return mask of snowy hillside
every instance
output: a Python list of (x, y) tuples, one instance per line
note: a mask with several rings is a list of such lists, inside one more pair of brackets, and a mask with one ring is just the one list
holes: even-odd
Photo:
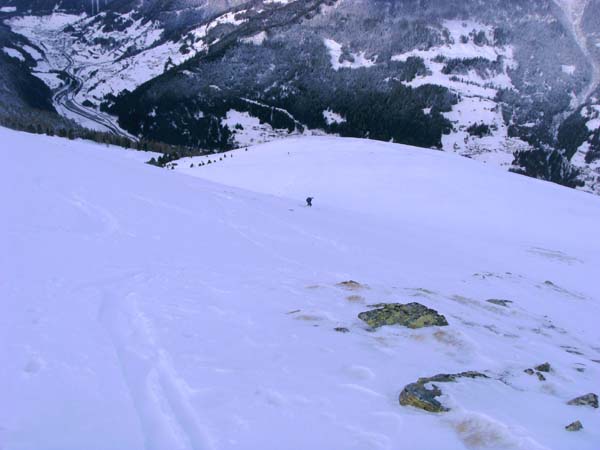
[[(600, 192), (600, 129), (596, 120), (600, 101), (600, 2), (595, 0), (443, 0), (381, 2), (377, 0), (254, 0), (190, 0), (100, 1), (0, 0), (0, 123), (15, 129), (30, 129), (33, 115), (35, 131), (47, 129), (47, 122), (63, 122), (52, 133), (82, 126), (135, 142), (148, 141), (185, 148), (185, 154), (227, 150), (295, 135), (334, 135), (408, 144), (425, 148), (437, 148), (556, 183), (594, 193)], [(11, 101), (22, 106), (16, 115), (13, 107), (1, 107)], [(40, 103), (51, 118), (39, 117)]]
[[(599, 408), (566, 404), (573, 398), (600, 391), (600, 289), (596, 280), (600, 269), (600, 244), (597, 238), (600, 204), (598, 197), (513, 174), (451, 154), (371, 141), (323, 137), (295, 138), (210, 157), (179, 161), (175, 171), (142, 164), (150, 155), (86, 143), (0, 130), (3, 161), (0, 188), (4, 195), (0, 233), (0, 390), (0, 448), (8, 450), (265, 449), (560, 449), (597, 450), (600, 441)], [(397, 325), (372, 328), (357, 315), (374, 309), (374, 304), (417, 302), (444, 315), (448, 325), (413, 329)], [(399, 403), (399, 395), (420, 377), (478, 371), (435, 383), (442, 392), (436, 399), (450, 411), (433, 413)], [(584, 429), (571, 433), (564, 428), (579, 419)], [(303, 207), (307, 195), (315, 196), (313, 208)]]

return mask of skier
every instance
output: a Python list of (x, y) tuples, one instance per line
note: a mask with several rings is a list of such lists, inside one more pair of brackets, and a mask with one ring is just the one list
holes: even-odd
[(315, 198), (313, 197), (307, 197), (306, 201), (307, 205), (305, 206), (309, 207), (312, 207), (312, 200)]

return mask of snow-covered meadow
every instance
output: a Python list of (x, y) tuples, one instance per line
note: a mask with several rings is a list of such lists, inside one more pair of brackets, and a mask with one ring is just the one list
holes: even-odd
[[(181, 160), (173, 171), (142, 164), (148, 154), (0, 129), (3, 161), (0, 187), (3, 197), (0, 230), (0, 449), (77, 449), (379, 449), (598, 449), (600, 409), (565, 404), (575, 396), (600, 391), (600, 289), (598, 285), (600, 200), (594, 196), (516, 175), (451, 154), (379, 142), (322, 137), (298, 137), (213, 156)], [(371, 330), (356, 316), (377, 302), (419, 302), (444, 314), (450, 326), (412, 330), (394, 325)], [(416, 378), (478, 369), (490, 378), (444, 383), (441, 401), (452, 411), (436, 414), (398, 405), (399, 392)], [(545, 361), (552, 366), (544, 381), (523, 371)], [(564, 427), (577, 419), (585, 426), (580, 432), (566, 432)], [(315, 196), (313, 208), (303, 206), (307, 195)], [(488, 299), (509, 299), (505, 307)], [(358, 285), (339, 285), (353, 279)]]

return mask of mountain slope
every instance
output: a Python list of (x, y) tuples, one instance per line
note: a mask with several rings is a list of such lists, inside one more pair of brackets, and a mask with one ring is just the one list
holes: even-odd
[[(295, 134), (337, 134), (441, 149), (553, 182), (597, 193), (600, 188), (600, 129), (597, 125), (600, 24), (596, 19), (600, 0), (484, 0), (385, 1), (375, 0), (217, 1), (178, 0), (74, 2), (55, 3), (39, 0), (16, 6), (9, 0), (0, 3), (11, 11), (0, 15), (13, 30), (45, 49), (32, 71), (55, 91), (54, 102), (58, 111), (86, 126), (120, 135), (190, 147), (220, 151)], [(253, 133), (243, 131), (249, 124)]]
[[(445, 153), (361, 140), (318, 138), (282, 141), (231, 153), (222, 160), (188, 170), (221, 184), (142, 164), (148, 155), (0, 129), (0, 139), (14, 149), (4, 155), (0, 188), (7, 193), (0, 230), (0, 309), (0, 375), (3, 400), (0, 405), (0, 445), (12, 449), (239, 449), (411, 448), (596, 449), (598, 409), (566, 405), (570, 398), (596, 390), (600, 370), (598, 285), (595, 281), (600, 264), (596, 227), (600, 214), (599, 198), (509, 173)], [(450, 326), (413, 330), (393, 325), (372, 331), (356, 316), (376, 302), (419, 302), (444, 314)], [(441, 402), (452, 410), (438, 415), (398, 405), (398, 393), (416, 378), (478, 369), (490, 378), (443, 383)], [(553, 366), (543, 382), (522, 371), (547, 361)], [(563, 430), (573, 420), (581, 420), (585, 429), (575, 434)], [(316, 195), (313, 209), (302, 207), (307, 194)], [(486, 299), (507, 299), (507, 306), (490, 303)], [(278, 175), (267, 185), (265, 175)], [(351, 279), (361, 284), (339, 285)]]

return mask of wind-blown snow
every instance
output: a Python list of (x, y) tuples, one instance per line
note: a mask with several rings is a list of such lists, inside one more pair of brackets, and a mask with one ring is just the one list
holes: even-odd
[[(598, 197), (508, 173), (455, 155), (378, 142), (330, 138), (296, 138), (229, 153), (222, 161), (191, 169), (180, 160), (180, 172), (142, 164), (144, 154), (0, 129), (4, 149), (0, 190), (12, 193), (3, 199), (0, 227), (0, 390), (0, 441), (6, 449), (282, 449), (458, 449), (471, 448), (595, 450), (600, 439), (596, 409), (565, 405), (568, 399), (598, 389), (600, 351), (598, 341), (600, 247), (597, 239), (600, 205)], [(449, 327), (414, 330), (393, 326), (369, 332), (356, 314), (381, 301), (419, 301), (447, 315)], [(436, 415), (398, 405), (398, 392), (419, 377), (465, 370), (484, 370), (492, 379), (461, 381), (441, 386), (451, 413)], [(522, 370), (548, 360), (554, 369), (542, 383)], [(351, 278), (364, 284), (360, 290), (348, 291), (336, 285)], [(577, 418), (586, 427), (579, 433), (567, 433), (563, 427)], [(513, 300), (508, 309), (485, 302), (491, 297)], [(315, 196), (313, 209), (302, 206), (307, 195)], [(334, 327), (347, 327), (350, 333), (337, 333)]]

